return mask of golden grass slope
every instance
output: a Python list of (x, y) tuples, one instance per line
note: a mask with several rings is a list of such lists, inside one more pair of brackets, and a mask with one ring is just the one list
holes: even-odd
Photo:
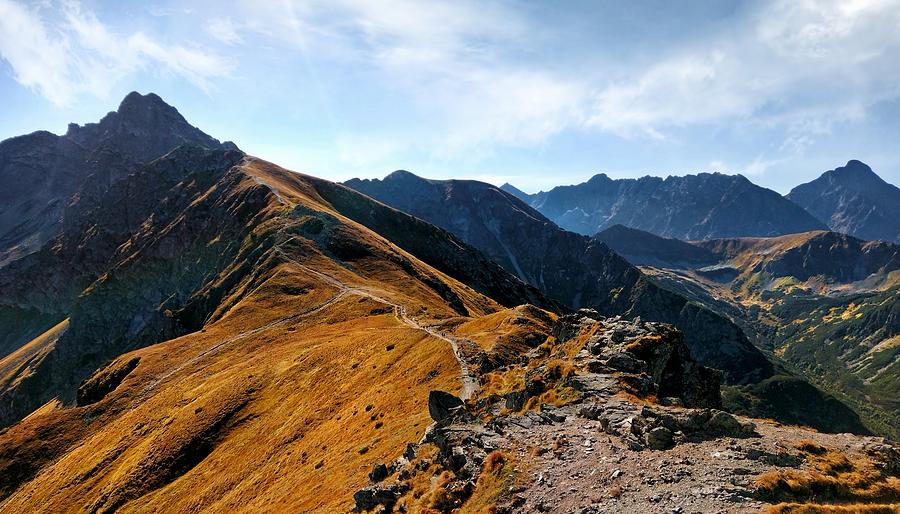
[[(4, 512), (342, 512), (352, 507), (352, 492), (366, 484), (368, 469), (401, 453), (407, 443), (419, 441), (430, 422), (426, 404), (430, 389), (460, 391), (460, 366), (449, 343), (425, 328), (460, 316), (441, 295), (396, 262), (402, 258), (419, 272), (443, 282), (461, 299), (472, 319), (501, 310), (498, 304), (436, 270), (328, 207), (302, 177), (249, 157), (241, 165), (246, 187), (270, 187), (270, 218), (262, 229), (284, 236), (270, 251), (268, 268), (248, 275), (202, 330), (120, 356), (109, 367), (137, 359), (137, 365), (97, 403), (37, 412), (0, 434), (0, 509)], [(325, 213), (339, 223), (333, 230), (372, 251), (348, 263), (336, 260), (316, 242), (293, 230), (306, 221), (291, 214), (299, 204), (308, 213)]]

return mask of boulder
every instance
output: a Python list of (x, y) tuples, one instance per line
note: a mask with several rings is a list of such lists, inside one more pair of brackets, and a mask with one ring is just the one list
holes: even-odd
[(387, 466), (384, 463), (374, 464), (372, 471), (368, 475), (371, 481), (376, 483), (381, 481), (388, 477), (389, 473)]
[(366, 511), (370, 511), (381, 505), (384, 506), (386, 511), (391, 511), (399, 498), (408, 490), (409, 486), (405, 484), (395, 483), (393, 484), (368, 486), (354, 493), (355, 509), (357, 512)]
[(674, 446), (674, 434), (667, 428), (661, 426), (650, 429), (645, 435), (645, 441), (648, 448), (656, 450), (663, 450), (668, 449)]
[(465, 409), (464, 402), (458, 397), (450, 393), (438, 390), (433, 390), (429, 392), (428, 407), (429, 413), (433, 420), (439, 423), (451, 422), (455, 415)]

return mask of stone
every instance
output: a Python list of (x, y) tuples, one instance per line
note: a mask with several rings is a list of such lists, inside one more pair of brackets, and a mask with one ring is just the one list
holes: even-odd
[(749, 422), (743, 423), (729, 413), (722, 411), (715, 411), (707, 423), (707, 427), (709, 431), (720, 435), (726, 435), (734, 437), (743, 437), (750, 436), (755, 434), (755, 425)]
[(667, 428), (660, 426), (648, 431), (645, 435), (645, 439), (647, 447), (654, 450), (665, 450), (674, 446), (674, 434)]
[(439, 423), (443, 423), (451, 421), (456, 413), (464, 410), (464, 403), (461, 399), (454, 395), (440, 390), (433, 390), (429, 392), (428, 407), (429, 413), (433, 420)]
[(381, 481), (385, 479), (389, 474), (388, 469), (386, 465), (382, 463), (374, 464), (372, 471), (368, 475), (371, 481), (376, 483)]
[(390, 511), (405, 491), (408, 490), (409, 485), (393, 483), (395, 484), (369, 486), (359, 490), (354, 495), (354, 499), (357, 511), (370, 511), (380, 506), (384, 506), (386, 511)]
[(645, 369), (646, 363), (637, 359), (625, 352), (615, 353), (609, 356), (606, 361), (606, 366), (618, 370), (631, 373), (640, 373)]

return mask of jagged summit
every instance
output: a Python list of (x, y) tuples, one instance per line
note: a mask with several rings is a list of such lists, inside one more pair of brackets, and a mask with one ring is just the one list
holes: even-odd
[(139, 166), (150, 162), (183, 145), (194, 146), (210, 150), (240, 150), (231, 142), (222, 143), (188, 123), (178, 111), (154, 93), (143, 95), (133, 91), (123, 99), (116, 111), (111, 111), (98, 122), (82, 125), (70, 124), (65, 135), (60, 136), (44, 131), (0, 141), (0, 262), (0, 266), (35, 251), (45, 242), (58, 233), (70, 199), (80, 197), (84, 187), (103, 190)]
[(586, 182), (577, 185), (561, 186), (529, 196), (528, 203), (563, 228), (587, 235), (593, 235), (615, 224), (619, 224), (664, 236), (688, 240), (743, 236), (771, 236), (826, 228), (811, 215), (774, 191), (755, 185), (742, 175), (730, 175), (718, 173), (700, 173), (693, 175), (660, 177), (650, 176), (634, 179), (611, 179), (603, 174), (596, 175)]
[(158, 95), (151, 93), (144, 95), (132, 91), (122, 100), (117, 111), (110, 112), (97, 123), (89, 123), (82, 126), (70, 124), (65, 136), (92, 151), (101, 148), (114, 148), (135, 162), (147, 162), (166, 153), (183, 144), (191, 144), (210, 149), (238, 149), (232, 142), (224, 144), (193, 126), (173, 107), (162, 100)]

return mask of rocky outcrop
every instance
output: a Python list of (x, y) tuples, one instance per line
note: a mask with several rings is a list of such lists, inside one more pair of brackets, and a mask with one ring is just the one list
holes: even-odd
[[(640, 393), (671, 401), (689, 407), (721, 407), (720, 389), (721, 373), (701, 365), (694, 360), (679, 331), (670, 325), (652, 322), (643, 322), (639, 319), (625, 320), (617, 317), (597, 320), (596, 312), (588, 318), (582, 310), (577, 314), (561, 316), (553, 328), (553, 334), (560, 342), (566, 342), (585, 332), (597, 332), (586, 340), (585, 349), (592, 357), (586, 361), (587, 369), (595, 373), (613, 371), (636, 376), (642, 379), (627, 382), (641, 385)], [(600, 330), (594, 329), (599, 324)]]
[(140, 357), (133, 357), (129, 359), (123, 359), (117, 360), (102, 368), (96, 372), (79, 386), (76, 396), (76, 404), (80, 406), (89, 405), (97, 402), (103, 399), (106, 395), (115, 390), (130, 372), (136, 368), (140, 361)]

